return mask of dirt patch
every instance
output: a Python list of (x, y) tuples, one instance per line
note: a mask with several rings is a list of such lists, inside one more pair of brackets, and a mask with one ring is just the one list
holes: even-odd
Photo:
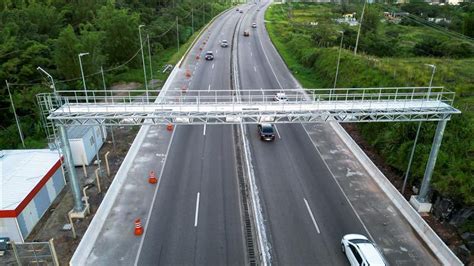
[[(386, 164), (384, 158), (371, 146), (366, 142), (355, 124), (342, 124), (343, 127), (363, 150), (374, 163), (383, 173), (397, 189), (401, 193), (404, 177), (404, 175), (392, 167)], [(445, 243), (454, 251), (455, 248), (463, 243), (462, 239), (454, 227), (446, 223), (441, 222), (430, 213), (426, 214), (422, 215), (423, 218)], [(403, 195), (408, 201), (411, 196), (415, 194), (411, 187), (407, 186)], [(471, 255), (466, 264), (470, 265), (474, 265), (474, 256)]]
[[(99, 155), (103, 163), (104, 176), (101, 180), (102, 193), (98, 193), (97, 187), (95, 186), (87, 190), (91, 207), (91, 215), (87, 216), (84, 220), (74, 220), (74, 225), (78, 238), (74, 239), (71, 231), (62, 230), (64, 224), (69, 223), (67, 214), (73, 207), (73, 198), (68, 184), (64, 189), (60, 195), (56, 198), (51, 207), (36, 226), (31, 234), (25, 241), (29, 242), (36, 241), (47, 241), (53, 237), (59, 261), (61, 265), (68, 265), (71, 258), (81, 239), (95, 214), (107, 191), (113, 179), (128, 151), (138, 131), (138, 127), (114, 127), (115, 149), (111, 139), (110, 129), (108, 135), (108, 139), (101, 149)], [(92, 165), (87, 168), (88, 178), (84, 177), (82, 168), (75, 168), (82, 186), (89, 181), (86, 180), (95, 180), (94, 176), (94, 172), (97, 167), (96, 165)], [(108, 157), (111, 174), (108, 177), (105, 169), (105, 163), (104, 156), (107, 151), (111, 151)]]

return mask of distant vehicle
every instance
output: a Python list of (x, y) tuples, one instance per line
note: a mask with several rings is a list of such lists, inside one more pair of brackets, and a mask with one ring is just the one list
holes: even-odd
[(245, 30), (243, 34), (243, 35), (247, 37), (250, 36), (249, 30)]
[(228, 47), (228, 43), (227, 40), (222, 40), (220, 44), (220, 46), (224, 48), (227, 47)]
[(207, 51), (205, 55), (205, 59), (208, 60), (213, 60), (214, 58), (213, 52), (211, 51)]
[(261, 140), (268, 141), (274, 141), (275, 139), (275, 133), (274, 126), (271, 124), (259, 124), (257, 127), (259, 135)]
[(350, 265), (371, 265), (375, 265), (379, 266), (388, 264), (379, 250), (374, 244), (363, 235), (355, 234), (348, 234), (342, 237), (341, 244), (342, 252), (345, 253)]
[(260, 9), (257, 9), (257, 11), (260, 11)]
[(237, 8), (236, 11), (239, 11), (239, 8)]
[(288, 98), (285, 93), (276, 93), (276, 95), (274, 97), (274, 101), (280, 102), (284, 102), (288, 101)]
[(257, 23), (252, 23), (252, 28), (257, 28)]
[(243, 10), (238, 11), (241, 13), (243, 13)]

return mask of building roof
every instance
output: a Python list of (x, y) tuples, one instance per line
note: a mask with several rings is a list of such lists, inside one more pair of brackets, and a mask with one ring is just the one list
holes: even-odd
[(48, 149), (37, 149), (33, 150), (6, 150), (0, 151), (0, 217), (17, 217), (28, 204), (47, 182), (60, 166), (60, 159), (57, 151), (52, 151)]

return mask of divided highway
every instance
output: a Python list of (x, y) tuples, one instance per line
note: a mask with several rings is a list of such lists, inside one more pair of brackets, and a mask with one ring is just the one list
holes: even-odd
[[(151, 215), (136, 261), (136, 265), (168, 265), (172, 264), (199, 265), (222, 265), (233, 264), (242, 265), (246, 263), (242, 218), (234, 144), (233, 130), (231, 126), (176, 126), (156, 196), (151, 207)], [(241, 16), (238, 12), (230, 11), (218, 18), (209, 28), (209, 37), (202, 53), (208, 50), (213, 51), (215, 57), (214, 61), (206, 61), (202, 56), (190, 78), (189, 90), (209, 90), (230, 89), (230, 48), (221, 48), (219, 44), (222, 39), (231, 40), (235, 25)], [(195, 59), (190, 55), (187, 61)], [(201, 39), (196, 45), (202, 44)]]
[[(267, 229), (267, 236), (271, 245), (271, 260), (273, 264), (292, 265), (310, 264), (325, 265), (340, 265), (346, 263), (346, 259), (340, 250), (340, 240), (347, 232), (368, 234), (321, 158), (301, 124), (277, 125), (277, 136), (274, 143), (262, 142), (257, 136), (257, 129), (255, 125), (247, 126), (248, 137), (257, 184), (260, 192)], [(257, 6), (251, 7), (241, 25), (241, 32), (250, 28), (250, 37), (239, 36), (238, 57), (241, 89), (279, 89), (296, 88), (291, 77), (279, 68), (271, 64), (262, 43), (265, 30), (263, 16), (266, 6), (259, 11)], [(257, 23), (257, 28), (251, 28), (251, 23)], [(282, 87), (282, 82), (293, 86)]]

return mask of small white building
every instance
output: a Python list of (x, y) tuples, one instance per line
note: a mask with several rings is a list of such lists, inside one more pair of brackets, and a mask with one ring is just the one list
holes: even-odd
[(78, 125), (68, 127), (68, 137), (70, 144), (73, 161), (75, 166), (89, 165), (92, 161), (96, 155), (96, 152), (101, 148), (105, 141), (106, 137), (106, 130), (105, 126), (82, 126)]
[(45, 213), (61, 191), (65, 185), (65, 181), (61, 167), (61, 163), (58, 152), (47, 149), (36, 149), (34, 150), (8, 150), (0, 151), (0, 237), (9, 237), (11, 241), (20, 242), (24, 242), (37, 223)]

